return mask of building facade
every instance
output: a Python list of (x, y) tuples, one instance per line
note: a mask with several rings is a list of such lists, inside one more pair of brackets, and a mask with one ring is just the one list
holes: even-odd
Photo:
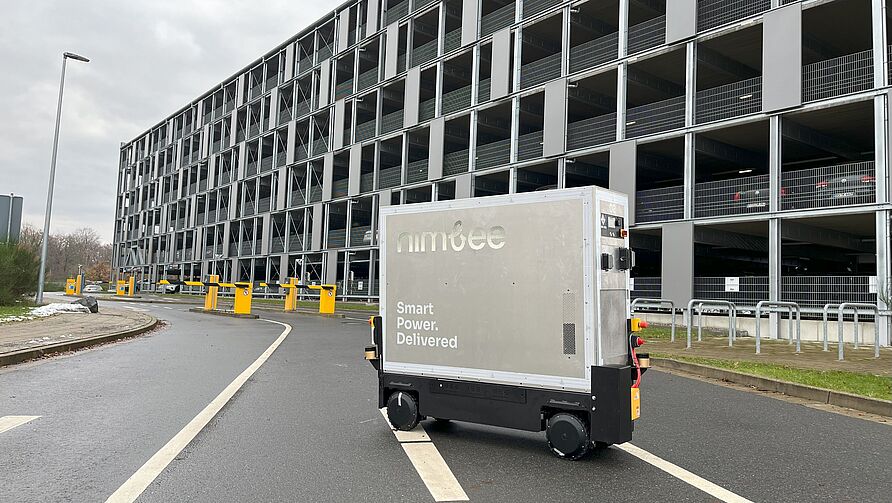
[(812, 308), (840, 301), (884, 301), (889, 270), (889, 43), (886, 0), (587, 0), (364, 0), (348, 2), (121, 147), (115, 241), (117, 270), (136, 273), (145, 290), (167, 274), (195, 280), (214, 273), (231, 280), (281, 280), (288, 276), (340, 284), (339, 296), (367, 299), (377, 296), (377, 213), (380, 206), (595, 184), (626, 192), (634, 199), (634, 296), (726, 298), (749, 304), (761, 300), (793, 300)]

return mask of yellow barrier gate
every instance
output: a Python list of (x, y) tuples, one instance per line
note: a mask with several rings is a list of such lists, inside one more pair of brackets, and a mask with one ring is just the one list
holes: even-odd
[(133, 297), (135, 290), (135, 277), (131, 276), (126, 280), (116, 280), (116, 296), (124, 296)]
[(298, 283), (296, 278), (289, 278), (288, 283), (271, 283), (261, 282), (254, 284), (247, 282), (221, 283), (218, 275), (211, 275), (208, 282), (194, 281), (177, 281), (161, 280), (158, 284), (167, 285), (202, 286), (207, 288), (203, 310), (209, 312), (224, 312), (217, 309), (217, 301), (219, 293), (219, 288), (234, 288), (234, 297), (232, 314), (250, 316), (254, 287), (281, 288), (286, 289), (285, 306), (285, 312), (295, 312), (298, 306), (298, 289), (318, 290), (320, 293), (319, 314), (335, 314), (336, 285), (302, 285)]
[(76, 280), (71, 278), (67, 279), (66, 278), (65, 295), (68, 296), (72, 296), (76, 295), (75, 290), (76, 292)]

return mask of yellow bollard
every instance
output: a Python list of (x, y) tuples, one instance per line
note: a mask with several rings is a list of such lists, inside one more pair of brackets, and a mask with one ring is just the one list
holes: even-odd
[(128, 278), (127, 296), (132, 297), (134, 296), (135, 292), (135, 278), (134, 276), (130, 276), (129, 280)]
[(298, 299), (297, 290), (296, 286), (298, 283), (296, 278), (289, 278), (287, 285), (291, 285), (292, 286), (285, 287), (286, 291), (285, 302), (285, 312), (292, 312), (296, 311), (298, 304)]
[(235, 283), (235, 288), (233, 312), (237, 314), (251, 315), (251, 310), (252, 292), (253, 286), (251, 283)]
[(117, 280), (116, 283), (116, 295), (118, 296), (122, 296), (126, 295), (126, 286), (127, 282), (124, 280)]
[[(208, 286), (205, 298), (204, 309), (207, 310), (217, 310), (217, 300), (219, 287), (215, 286)], [(209, 283), (219, 283), (219, 275), (209, 275)]]
[(79, 296), (82, 292), (83, 275), (79, 275), (76, 277), (75, 290), (75, 295)]
[(70, 279), (66, 279), (65, 295), (68, 296), (72, 296), (76, 295), (75, 292), (76, 288), (75, 281), (77, 280), (73, 279), (69, 278)]

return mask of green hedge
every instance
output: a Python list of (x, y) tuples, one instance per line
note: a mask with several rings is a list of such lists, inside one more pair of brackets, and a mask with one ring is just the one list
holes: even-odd
[(34, 292), (39, 274), (39, 259), (36, 254), (22, 246), (6, 243), (0, 243), (0, 305), (13, 305), (25, 295)]

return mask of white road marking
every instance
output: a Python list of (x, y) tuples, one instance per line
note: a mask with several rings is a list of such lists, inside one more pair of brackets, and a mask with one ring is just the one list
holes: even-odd
[(723, 502), (732, 503), (752, 503), (751, 501), (688, 471), (640, 448), (630, 443), (626, 443), (614, 446), (650, 464), (704, 492)]
[[(392, 430), (394, 434), (399, 442), (427, 442), (432, 441), (422, 426), (419, 424), (415, 429), (408, 431)], [(390, 425), (386, 407), (379, 410), (389, 425)]]
[(16, 427), (20, 426), (40, 417), (42, 416), (4, 416), (0, 418), (0, 433), (8, 431)]
[(404, 450), (432, 495), (437, 502), (452, 501), (468, 501), (468, 497), (445, 462), (435, 445), (431, 442), (424, 442), (420, 443), (405, 443), (401, 444)]
[(162, 306), (163, 308), (168, 310), (172, 310), (174, 308), (167, 306)]
[(135, 473), (107, 499), (107, 503), (134, 502), (142, 493), (170, 463), (198, 434), (215, 416), (244, 384), (267, 360), (285, 339), (292, 329), (290, 325), (271, 320), (261, 319), (285, 327), (281, 334), (257, 359), (228, 385), (222, 392), (156, 453)]
[[(435, 501), (439, 502), (454, 501), (468, 501), (468, 497), (423, 427), (420, 423), (415, 429), (408, 431), (392, 430), (403, 449)], [(380, 409), (381, 413), (390, 428), (390, 423), (388, 419), (386, 409)]]

